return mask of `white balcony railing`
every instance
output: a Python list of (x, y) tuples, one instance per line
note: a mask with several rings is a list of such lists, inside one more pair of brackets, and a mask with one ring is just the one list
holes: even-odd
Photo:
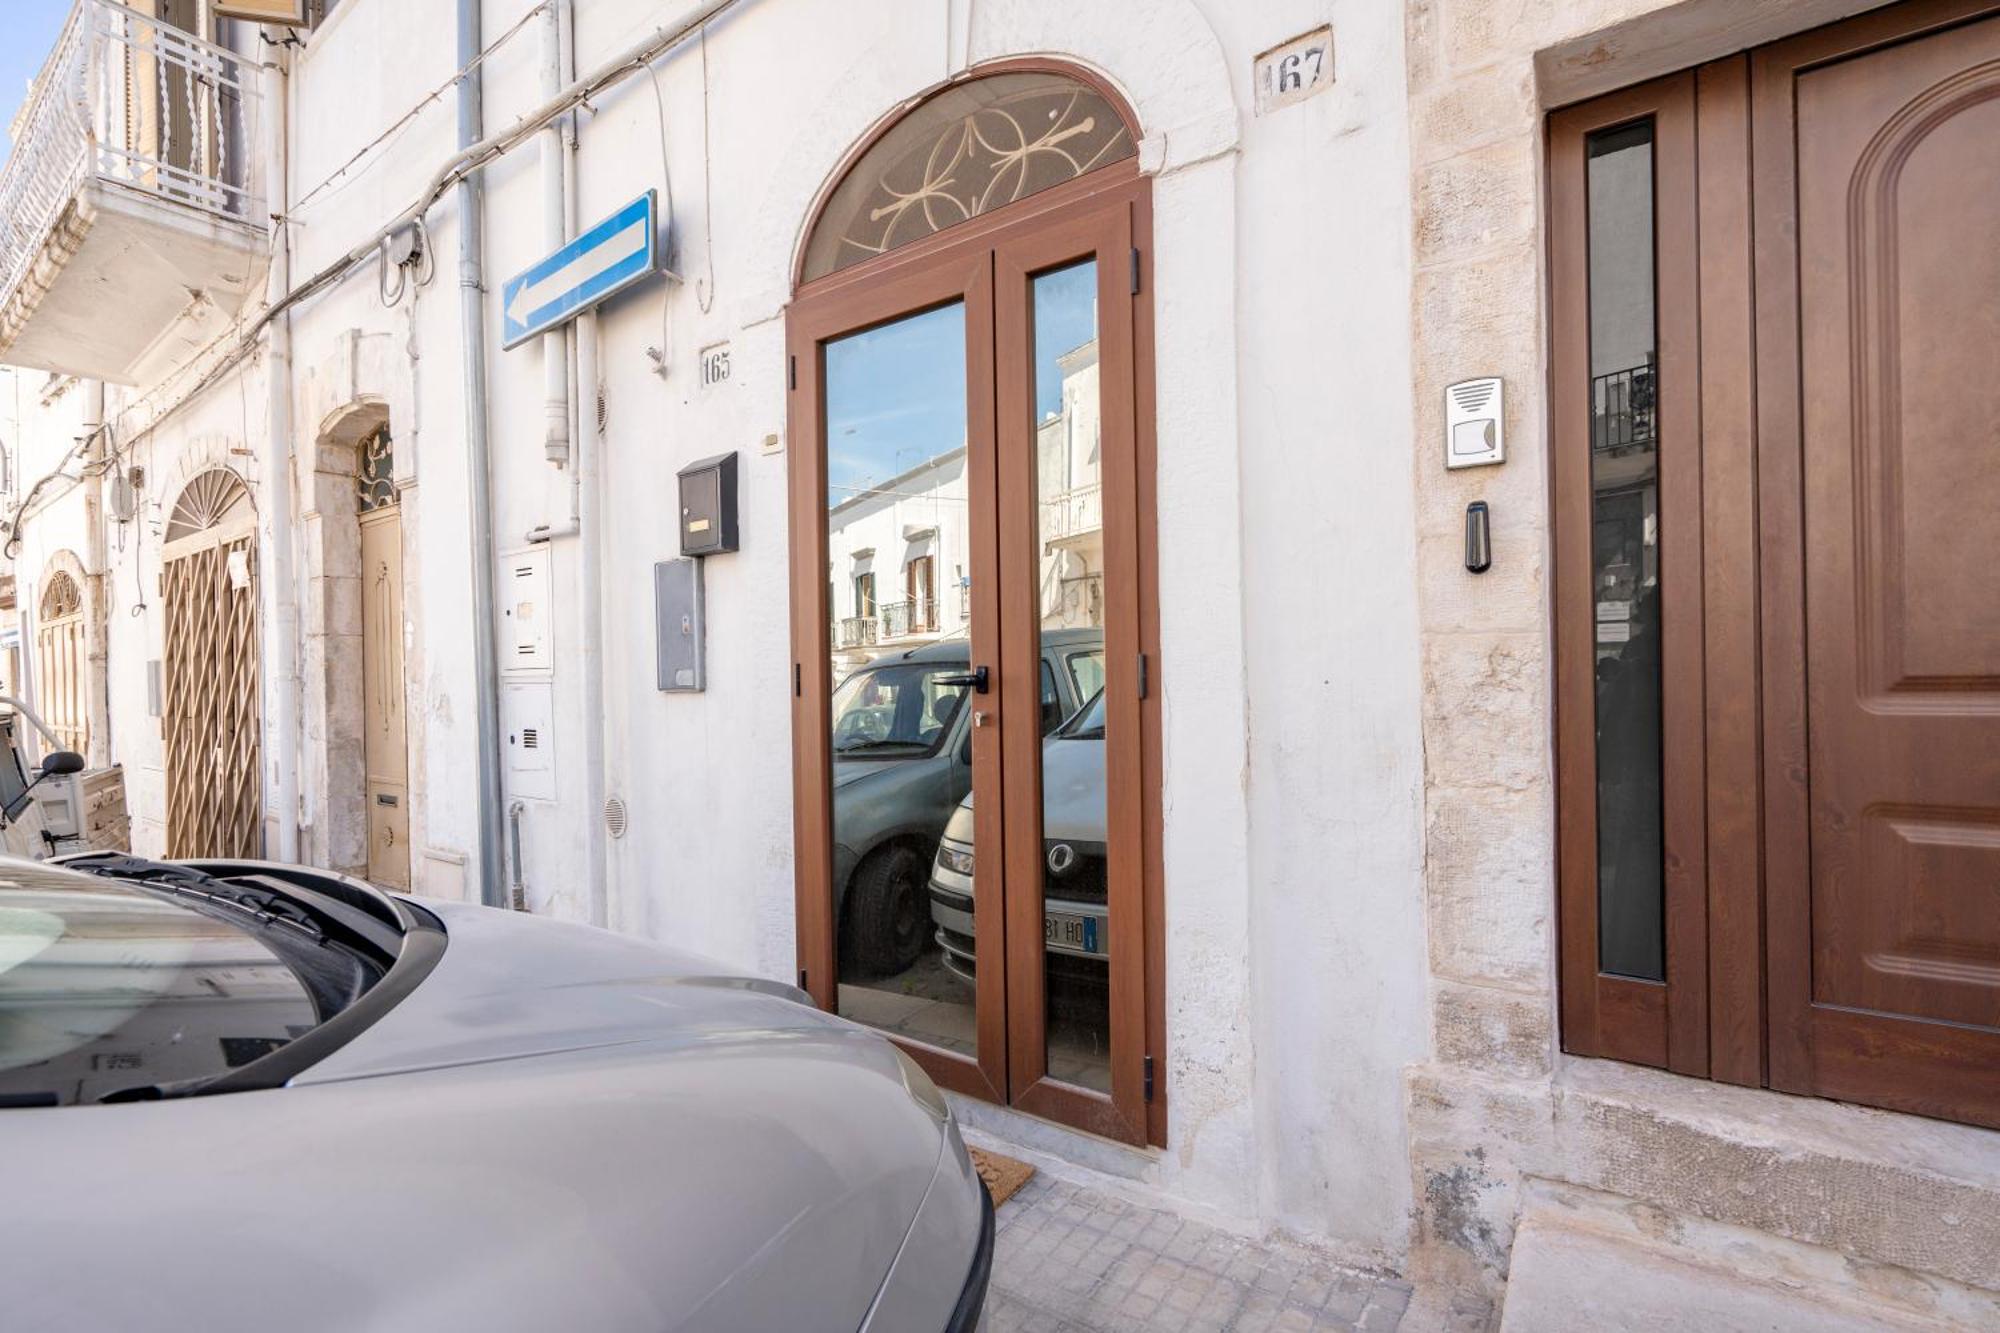
[(1042, 503), (1042, 539), (1044, 543), (1053, 543), (1079, 537), (1102, 529), (1103, 519), (1101, 484), (1089, 484), (1064, 491)]
[(85, 182), (92, 177), (218, 216), (249, 222), (255, 214), (247, 189), (247, 105), (254, 96), (254, 67), (231, 51), (109, 0), (78, 0), (14, 127), (14, 149), (0, 175), (0, 299), (7, 298), (29, 276)]

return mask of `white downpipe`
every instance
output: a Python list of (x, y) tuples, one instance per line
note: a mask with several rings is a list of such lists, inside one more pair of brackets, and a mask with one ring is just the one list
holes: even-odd
[(586, 796), (584, 854), (591, 924), (609, 926), (609, 899), (603, 819), (607, 784), (605, 768), (605, 672), (602, 553), (604, 539), (599, 502), (600, 473), (603, 445), (598, 408), (600, 391), (597, 322), (592, 313), (577, 320), (579, 386), (576, 468), (579, 537), (578, 550), (583, 652), (577, 655), (583, 666), (583, 738)]
[(276, 230), (267, 285), (267, 300), (281, 312), (268, 325), (268, 419), (260, 464), (265, 541), (260, 582), (265, 594), (265, 698), (268, 710), (266, 733), (277, 836), (275, 859), (294, 863), (299, 858), (299, 780), (297, 748), (300, 686), (297, 649), (298, 613), (293, 554), (293, 480), (291, 462), (291, 335), (289, 307), (291, 263), (288, 222), (288, 84), (285, 49), (275, 46), (266, 67), (264, 104), (271, 119), (267, 139), (266, 195)]
[[(569, 330), (561, 325), (542, 336), (544, 386), (545, 454), (550, 464), (566, 468), (571, 460), (569, 417)], [(543, 208), (545, 252), (553, 253), (569, 241), (569, 212), (566, 198), (563, 121), (560, 117), (550, 121), (538, 134)], [(552, 0), (543, 10), (540, 23), (541, 93), (546, 102), (556, 100), (565, 85), (562, 36), (564, 0)]]
[(107, 518), (104, 503), (104, 474), (110, 452), (104, 430), (106, 422), (106, 398), (104, 381), (95, 379), (85, 381), (85, 428), (92, 438), (85, 455), (86, 474), (85, 505), (87, 532), (86, 571), (88, 618), (86, 623), (88, 764), (93, 768), (109, 766), (112, 757), (107, 598), (108, 572)]

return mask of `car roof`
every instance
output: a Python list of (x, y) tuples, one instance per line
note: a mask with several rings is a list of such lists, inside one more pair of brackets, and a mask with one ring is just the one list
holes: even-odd
[[(904, 662), (950, 662), (963, 663), (969, 661), (969, 644), (965, 638), (953, 638), (879, 655), (868, 661), (867, 667)], [(1100, 628), (1072, 628), (1044, 629), (1041, 634), (1044, 651), (1061, 650), (1082, 646), (1101, 648), (1104, 634)]]

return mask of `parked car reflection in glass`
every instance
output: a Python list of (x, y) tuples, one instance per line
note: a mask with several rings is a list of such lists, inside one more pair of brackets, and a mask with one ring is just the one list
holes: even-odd
[[(842, 680), (832, 698), (832, 749), (834, 765), (834, 879), (842, 977), (848, 981), (878, 980), (903, 974), (925, 959), (930, 927), (925, 888), (944, 828), (971, 789), (971, 730), (966, 685), (946, 682), (969, 671), (968, 645), (961, 641), (937, 643), (877, 658)], [(1077, 628), (1044, 633), (1040, 689), (1043, 732), (1053, 732), (1075, 714), (1102, 682), (1102, 631)]]

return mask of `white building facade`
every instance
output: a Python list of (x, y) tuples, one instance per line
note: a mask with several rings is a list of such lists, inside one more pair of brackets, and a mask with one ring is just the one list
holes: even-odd
[[(1787, 752), (1789, 736), (1863, 735), (1789, 680), (1840, 585), (1785, 598), (1786, 486), (1775, 391), (1729, 370), (1803, 356), (1809, 392), (1838, 358), (1770, 326), (1783, 256), (1758, 249), (1823, 225), (1765, 213), (1790, 170), (1814, 208), (1821, 160), (1767, 161), (1733, 125), (1827, 124), (1924, 107), (1923, 214), (1991, 230), (1990, 167), (1952, 137), (1988, 129), (2000, 20), (1977, 0), (1809, 3), (1105, 0), (738, 0), (684, 7), (629, 0), (338, 1), (302, 28), (259, 27), (206, 0), (84, 1), (22, 116), (5, 176), (0, 400), (20, 694), (124, 776), (136, 852), (286, 855), (404, 886), (668, 940), (842, 1004), (849, 983), (893, 988), (956, 1013), (965, 1042), (919, 1053), (975, 1129), (1177, 1207), (1415, 1278), (1414, 1320), (1615, 1326), (1620, 1289), (1666, 1308), (1971, 1325), (2000, 1320), (2000, 933), (1963, 888), (1989, 871), (2000, 774), (1970, 751), (1962, 790), (1854, 797), (1917, 828), (1871, 875), (1936, 888), (1887, 924), (1854, 907), (1850, 929), (1891, 937), (1852, 978), (1800, 920), (1850, 900), (1789, 862), (1791, 774), (1860, 768), (1846, 751)], [(1988, 724), (2000, 603), (1913, 537), (1903, 569), (1959, 591), (1918, 596), (1904, 637), (1915, 706)], [(510, 346), (507, 282), (650, 190), (664, 271)], [(684, 467), (734, 452), (741, 546), (700, 561), (702, 690), (661, 689), (660, 565), (682, 558)], [(977, 984), (933, 972), (931, 866), (944, 815), (965, 800), (978, 829)], [(1491, 375), (1504, 386), (1504, 462), (1448, 469), (1447, 388)], [(841, 752), (842, 679), (893, 659), (935, 663), (907, 719), (884, 688), (852, 724), (884, 764)], [(1068, 726), (1101, 690), (1087, 818), (1059, 839), (1054, 778)], [(1983, 533), (1996, 464), (1975, 459), (1948, 488), (1909, 454), (1907, 493)], [(942, 765), (928, 825), (875, 794), (890, 763)], [(1645, 684), (1633, 748), (1607, 750), (1613, 678)], [(1866, 1010), (1952, 1038), (1834, 1029), (1835, 1015)], [(865, 890), (904, 950), (854, 944)], [(1891, 1061), (1901, 1093), (1840, 1062), (1857, 1049)], [(1909, 429), (1972, 422), (1991, 384)], [(1051, 695), (1052, 648), (1098, 656)], [(2000, 349), (1989, 310), (1964, 309), (1965, 343)], [(1467, 551), (1473, 502), (1489, 522), (1490, 568)], [(2000, 279), (1990, 257), (1959, 257), (1969, 290)], [(1606, 797), (1578, 763), (1639, 774)], [(81, 653), (36, 646), (72, 614)], [(1595, 862), (1602, 831), (1645, 864)], [(1626, 929), (1659, 959), (1612, 960)], [(1900, 272), (1936, 281), (1914, 240)], [(1095, 887), (1059, 883), (1081, 854)]]

